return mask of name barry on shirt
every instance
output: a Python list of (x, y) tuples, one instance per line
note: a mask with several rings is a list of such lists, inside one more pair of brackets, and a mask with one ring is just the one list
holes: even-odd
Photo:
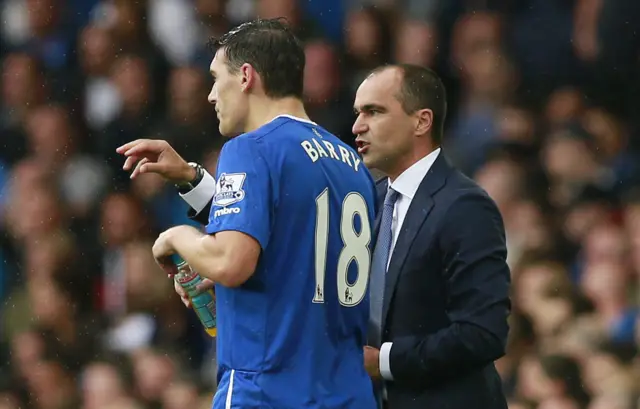
[(310, 159), (314, 162), (323, 158), (331, 159), (341, 161), (357, 171), (361, 163), (361, 160), (354, 151), (351, 151), (341, 145), (336, 145), (324, 139), (317, 132), (313, 132), (317, 134), (320, 138), (312, 138), (304, 140), (301, 145)]

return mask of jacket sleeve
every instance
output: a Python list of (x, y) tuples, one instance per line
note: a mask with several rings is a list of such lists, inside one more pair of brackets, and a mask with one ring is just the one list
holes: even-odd
[(216, 189), (216, 180), (205, 170), (203, 178), (197, 186), (188, 192), (180, 195), (180, 196), (190, 207), (187, 214), (189, 218), (205, 226), (208, 224), (210, 211), (214, 194)]
[(188, 211), (188, 217), (192, 220), (196, 221), (204, 226), (206, 226), (208, 223), (209, 216), (212, 203), (211, 199), (200, 212), (196, 212), (196, 211), (192, 206)]
[(502, 218), (495, 204), (482, 190), (467, 192), (458, 198), (448, 210), (439, 231), (439, 235), (436, 239), (441, 252), (444, 279), (447, 290), (447, 312), (450, 322), (449, 326), (427, 336), (407, 336), (394, 339), (389, 355), (390, 369), (395, 381), (435, 383), (444, 379), (463, 375), (468, 372), (479, 370), (505, 354), (509, 326), (507, 322), (511, 307), (509, 296), (510, 272), (506, 260), (507, 253), (504, 228)]

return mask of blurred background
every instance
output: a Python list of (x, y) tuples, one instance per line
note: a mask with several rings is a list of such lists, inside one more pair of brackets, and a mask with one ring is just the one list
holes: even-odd
[(353, 93), (369, 69), (386, 62), (409, 62), (434, 67), (444, 79), (451, 100), (444, 148), (452, 160), (485, 188), (496, 201), (505, 219), (513, 281), (513, 311), (508, 355), (497, 362), (512, 409), (639, 409), (640, 286), (640, 8), (637, 0), (107, 0), (0, 0), (1, 26), (0, 179), (0, 409), (148, 409), (209, 408), (215, 387), (215, 350), (192, 312), (185, 310), (149, 252), (158, 233), (172, 225), (188, 223), (186, 208), (172, 187), (150, 174), (130, 181), (114, 148), (136, 138), (165, 138), (186, 158), (213, 168), (222, 142), (212, 108), (205, 103), (209, 88), (207, 39), (251, 18), (285, 16), (306, 44), (305, 100), (312, 119), (351, 143)]

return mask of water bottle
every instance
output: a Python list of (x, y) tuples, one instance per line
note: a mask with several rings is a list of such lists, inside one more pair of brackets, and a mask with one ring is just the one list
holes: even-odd
[(192, 306), (208, 335), (215, 337), (217, 333), (216, 318), (215, 294), (213, 289), (198, 293), (197, 288), (203, 281), (202, 277), (186, 263), (185, 259), (174, 253), (172, 259), (177, 268), (178, 272), (173, 278), (186, 292), (191, 302)]

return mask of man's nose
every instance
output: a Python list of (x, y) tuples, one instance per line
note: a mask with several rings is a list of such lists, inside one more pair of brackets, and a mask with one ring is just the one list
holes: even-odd
[(358, 116), (355, 121), (352, 128), (352, 133), (355, 135), (359, 135), (366, 132), (368, 129), (368, 125), (364, 122), (366, 121), (362, 120), (361, 116)]

